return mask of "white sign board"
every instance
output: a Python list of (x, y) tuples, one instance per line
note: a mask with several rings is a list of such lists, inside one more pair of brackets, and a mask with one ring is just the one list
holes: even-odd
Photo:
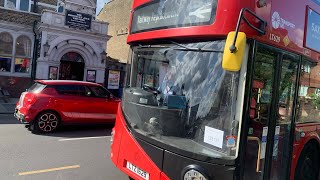
[(204, 138), (204, 142), (217, 147), (220, 148), (222, 148), (223, 144), (223, 141), (224, 131), (223, 131), (213, 128), (206, 126), (205, 127)]
[(108, 89), (119, 89), (120, 77), (120, 71), (109, 70), (108, 83)]

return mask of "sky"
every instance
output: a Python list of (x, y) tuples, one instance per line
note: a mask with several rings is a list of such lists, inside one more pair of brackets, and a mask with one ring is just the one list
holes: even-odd
[(105, 3), (109, 2), (111, 0), (97, 0), (97, 4), (96, 15), (98, 15), (98, 14), (103, 7)]

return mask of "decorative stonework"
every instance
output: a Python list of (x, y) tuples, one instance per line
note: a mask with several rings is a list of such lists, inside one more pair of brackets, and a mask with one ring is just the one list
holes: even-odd
[(39, 2), (53, 5), (57, 5), (57, 0), (39, 0)]
[(48, 34), (47, 39), (48, 42), (51, 42), (60, 36), (57, 35), (54, 35)]
[(0, 20), (14, 23), (18, 24), (25, 25), (33, 26), (33, 24), (35, 20), (40, 21), (40, 15), (23, 12), (10, 10), (8, 9), (0, 9)]
[(99, 42), (95, 42), (95, 44), (99, 47), (104, 48), (103, 45), (103, 43)]
[(51, 8), (40, 5), (38, 5), (37, 8), (37, 12), (41, 14), (43, 11), (43, 10), (47, 9), (45, 10), (50, 10), (55, 11), (56, 9), (55, 8)]

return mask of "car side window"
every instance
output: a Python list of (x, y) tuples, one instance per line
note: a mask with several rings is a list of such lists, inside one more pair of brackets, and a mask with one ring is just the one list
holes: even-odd
[(97, 86), (90, 86), (90, 88), (93, 93), (96, 97), (105, 97), (103, 98), (107, 97), (110, 97), (110, 93), (105, 89), (103, 87)]
[(90, 90), (92, 89), (90, 89), (86, 86), (80, 86), (80, 95), (83, 96), (90, 97), (94, 96), (93, 92)]
[(80, 96), (81, 93), (80, 86), (76, 85), (58, 85), (57, 84), (56, 89), (59, 94), (68, 95), (75, 95)]

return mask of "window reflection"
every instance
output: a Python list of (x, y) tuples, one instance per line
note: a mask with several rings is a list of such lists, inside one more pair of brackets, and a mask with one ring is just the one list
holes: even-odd
[(12, 58), (11, 60), (13, 45), (13, 40), (12, 36), (8, 33), (4, 32), (5, 33), (0, 33), (0, 72), (10, 72), (11, 64)]
[(299, 102), (298, 120), (297, 121), (298, 123), (311, 122), (320, 122), (320, 64), (314, 63), (312, 63), (308, 61), (304, 61), (302, 68), (302, 72), (300, 78)]
[(31, 39), (26, 36), (20, 36), (17, 38), (16, 47), (16, 52), (15, 65), (15, 69), (14, 67), (15, 72), (26, 73), (28, 73), (30, 68), (31, 50)]
[(13, 44), (13, 40), (12, 36), (8, 33), (4, 32), (5, 33), (0, 33), (0, 54), (3, 55), (12, 55)]
[(7, 0), (6, 7), (12, 9), (16, 9), (16, 0)]
[(29, 66), (30, 68), (30, 59), (28, 58), (16, 58), (15, 61), (15, 72), (28, 73), (30, 69)]

